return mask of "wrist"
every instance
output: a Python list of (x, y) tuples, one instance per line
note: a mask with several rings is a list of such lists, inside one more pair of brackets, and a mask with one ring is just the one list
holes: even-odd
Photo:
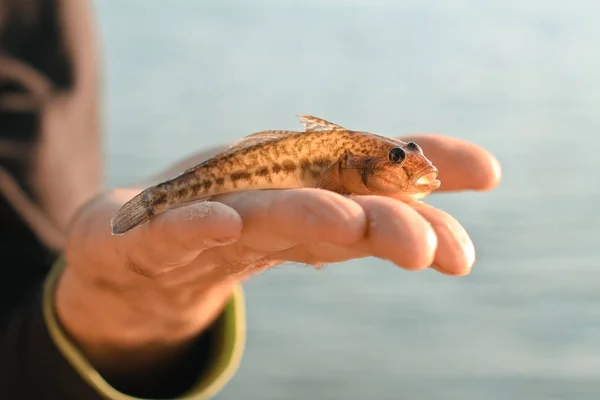
[(139, 369), (139, 365), (164, 364), (182, 352), (218, 317), (231, 294), (234, 284), (210, 279), (194, 290), (183, 288), (162, 288), (155, 282), (119, 282), (98, 276), (92, 277), (79, 273), (79, 269), (67, 265), (58, 281), (54, 300), (57, 317), (63, 327), (93, 364), (102, 369)]

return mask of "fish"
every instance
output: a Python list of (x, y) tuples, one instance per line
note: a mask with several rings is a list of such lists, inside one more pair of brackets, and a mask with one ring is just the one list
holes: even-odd
[(388, 196), (406, 202), (420, 200), (439, 188), (438, 170), (424, 154), (422, 148), (413, 141), (408, 142), (370, 132), (348, 129), (320, 118), (309, 115), (297, 115), (304, 127), (304, 131), (268, 130), (248, 135), (235, 142), (221, 152), (172, 178), (147, 188), (122, 205), (111, 220), (112, 235), (121, 235), (147, 222), (152, 218), (169, 210), (195, 202), (208, 200), (217, 195), (249, 190), (279, 190), (299, 188), (317, 188), (351, 196), (370, 195)]

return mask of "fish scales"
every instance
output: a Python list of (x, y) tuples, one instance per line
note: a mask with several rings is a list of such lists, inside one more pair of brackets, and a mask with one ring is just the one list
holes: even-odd
[[(223, 152), (175, 177), (143, 191), (124, 205), (117, 213), (111, 222), (114, 234), (121, 234), (170, 209), (225, 193), (247, 190), (276, 189), (287, 189), (303, 187), (318, 187), (342, 193), (381, 194), (393, 186), (398, 191), (410, 192), (407, 183), (418, 169), (430, 178), (425, 186), (412, 183), (414, 187), (423, 186), (422, 190), (410, 196), (415, 197), (436, 189), (437, 170), (424, 156), (418, 145), (371, 133), (350, 130), (315, 117), (303, 116), (302, 121), (305, 126), (305, 132), (273, 130), (260, 132), (246, 137)], [(403, 160), (389, 161), (392, 150), (401, 155)]]

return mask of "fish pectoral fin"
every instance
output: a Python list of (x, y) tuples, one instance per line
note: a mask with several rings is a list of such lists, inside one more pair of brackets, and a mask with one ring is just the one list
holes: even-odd
[(344, 186), (341, 180), (340, 169), (341, 164), (346, 159), (343, 157), (328, 168), (324, 171), (317, 181), (315, 187), (318, 188), (346, 195), (351, 194)]
[(297, 115), (298, 118), (300, 118), (300, 122), (305, 126), (305, 132), (332, 131), (330, 130), (347, 130), (347, 129), (339, 125), (330, 122), (323, 119), (308, 115)]

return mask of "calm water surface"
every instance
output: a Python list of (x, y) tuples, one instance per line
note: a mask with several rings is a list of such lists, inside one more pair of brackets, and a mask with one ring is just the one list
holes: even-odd
[(495, 192), (437, 195), (428, 201), (456, 216), (470, 232), (477, 247), (478, 260), (471, 276), (457, 279), (431, 272), (409, 273), (374, 258), (333, 265), (319, 272), (299, 266), (277, 268), (247, 283), (248, 342), (242, 366), (218, 399), (560, 399), (600, 399), (600, 187), (598, 183), (600, 136), (600, 3), (589, 1), (458, 0), (454, 1), (287, 1), (105, 0), (96, 2), (104, 51), (107, 170), (110, 185), (125, 184), (156, 172), (192, 152), (263, 129), (300, 129), (294, 114), (311, 113), (349, 127), (394, 135), (416, 132), (440, 132), (473, 141), (491, 150), (503, 164), (504, 181)]

